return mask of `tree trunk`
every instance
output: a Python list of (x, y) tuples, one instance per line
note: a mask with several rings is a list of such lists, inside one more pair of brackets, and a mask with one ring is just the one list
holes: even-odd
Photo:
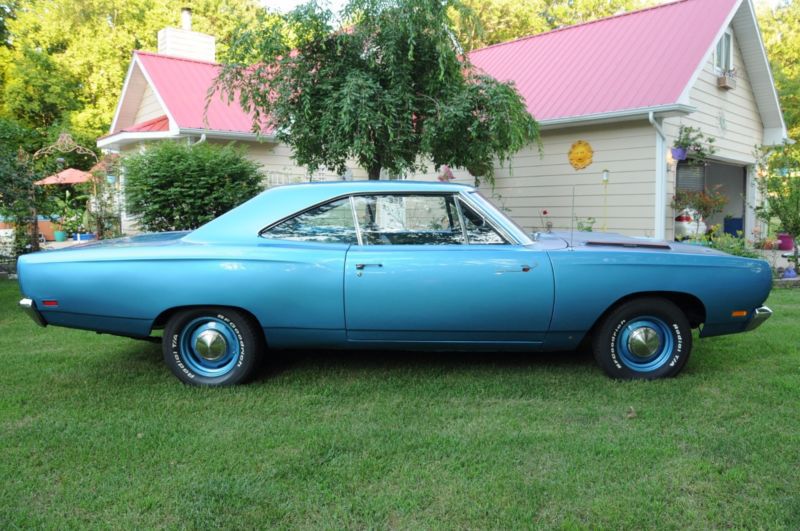
[(371, 167), (368, 169), (368, 176), (369, 180), (379, 180), (380, 178), (381, 169), (382, 169), (380, 165), (376, 165)]
[(31, 209), (32, 211), (32, 223), (30, 228), (31, 242), (31, 250), (35, 252), (40, 250), (39, 237), (38, 216), (38, 212), (35, 203), (35, 190), (32, 184), (30, 196), (32, 205)]

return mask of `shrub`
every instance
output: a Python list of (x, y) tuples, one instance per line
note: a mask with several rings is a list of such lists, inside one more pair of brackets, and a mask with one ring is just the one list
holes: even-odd
[(219, 146), (206, 143), (191, 145), (175, 142), (163, 142), (152, 146), (142, 153), (126, 157), (123, 162), (126, 178), (125, 190), (127, 207), (131, 214), (139, 216), (139, 225), (146, 231), (188, 230), (196, 228), (244, 202), (261, 191), (261, 176), (258, 164), (245, 158), (243, 150), (229, 146)]
[(761, 175), (757, 182), (762, 196), (762, 203), (756, 207), (755, 211), (759, 218), (768, 224), (774, 220), (780, 222), (780, 231), (787, 233), (794, 238), (795, 244), (793, 260), (796, 264), (800, 256), (800, 194), (800, 151), (793, 145), (785, 145), (769, 148), (761, 148), (759, 155), (759, 170)]
[(714, 234), (710, 241), (710, 246), (715, 249), (725, 252), (732, 255), (750, 258), (759, 258), (762, 256), (755, 250), (749, 246), (743, 235), (742, 231), (738, 231), (736, 235), (725, 233)]

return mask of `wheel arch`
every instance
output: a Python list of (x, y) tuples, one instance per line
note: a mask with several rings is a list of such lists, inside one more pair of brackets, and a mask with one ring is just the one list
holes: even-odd
[(590, 335), (608, 315), (621, 305), (633, 300), (644, 298), (662, 298), (670, 301), (676, 305), (684, 314), (689, 322), (691, 328), (696, 328), (705, 322), (707, 314), (705, 304), (697, 297), (689, 293), (673, 291), (647, 291), (628, 294), (620, 298), (607, 307), (595, 321), (592, 326), (588, 335)]
[(171, 318), (178, 313), (184, 311), (208, 308), (220, 308), (234, 310), (243, 314), (255, 324), (257, 329), (261, 332), (262, 338), (266, 341), (264, 335), (263, 328), (258, 320), (252, 312), (244, 308), (230, 305), (205, 304), (203, 305), (189, 305), (172, 307), (164, 310), (155, 318), (151, 326), (151, 331), (158, 329), (162, 329)]

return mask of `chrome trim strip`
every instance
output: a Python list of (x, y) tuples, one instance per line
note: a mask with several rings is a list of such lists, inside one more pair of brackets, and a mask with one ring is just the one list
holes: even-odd
[(484, 208), (471, 197), (465, 193), (459, 193), (459, 198), (469, 207), (482, 217), (485, 222), (494, 230), (498, 233), (511, 245), (525, 245), (525, 243), (497, 220)]
[(28, 298), (24, 298), (19, 301), (19, 305), (31, 318), (36, 324), (42, 327), (46, 327), (47, 323), (46, 322), (38, 310), (33, 300)]
[(351, 211), (354, 223), (354, 228), (356, 232), (358, 246), (363, 246), (363, 243), (361, 231), (356, 209), (355, 200), (352, 194), (349, 197), (349, 202), (351, 207)]
[(752, 316), (745, 329), (745, 331), (748, 331), (756, 329), (772, 316), (773, 313), (771, 309), (765, 306), (762, 306), (754, 311)]

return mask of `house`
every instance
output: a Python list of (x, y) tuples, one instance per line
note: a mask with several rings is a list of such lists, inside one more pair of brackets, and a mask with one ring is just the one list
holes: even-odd
[[(676, 190), (720, 189), (728, 198), (724, 212), (707, 221), (721, 224), (725, 218), (738, 222), (747, 235), (752, 235), (758, 224), (751, 206), (757, 202), (755, 146), (780, 144), (788, 138), (751, 0), (681, 0), (475, 50), (469, 55), (475, 66), (498, 79), (514, 81), (542, 128), (542, 147), (531, 146), (516, 154), (509, 165), (497, 168), (495, 189), (485, 191), (527, 228), (540, 228), (547, 222), (566, 229), (578, 219), (595, 218), (594, 228), (656, 238), (672, 238), (675, 212), (669, 205)], [(236, 141), (248, 143), (250, 155), (263, 164), (271, 184), (309, 178), (306, 171), (292, 164), (289, 149), (267, 136), (259, 140), (251, 131), (250, 118), (236, 105), (213, 99), (204, 118), (205, 95), (219, 67), (213, 62), (213, 45), (186, 44), (211, 38), (185, 29), (166, 29), (159, 33), (159, 54), (135, 52), (110, 134), (97, 142), (101, 148), (124, 152), (154, 140), (184, 138), (190, 141)], [(670, 151), (681, 125), (694, 127), (715, 138), (716, 151), (706, 165), (693, 165), (673, 160)], [(353, 168), (354, 178), (365, 178), (365, 171)], [(465, 172), (455, 172), (458, 180), (472, 180)], [(436, 178), (432, 172), (415, 178)], [(310, 177), (337, 178), (331, 174)]]

